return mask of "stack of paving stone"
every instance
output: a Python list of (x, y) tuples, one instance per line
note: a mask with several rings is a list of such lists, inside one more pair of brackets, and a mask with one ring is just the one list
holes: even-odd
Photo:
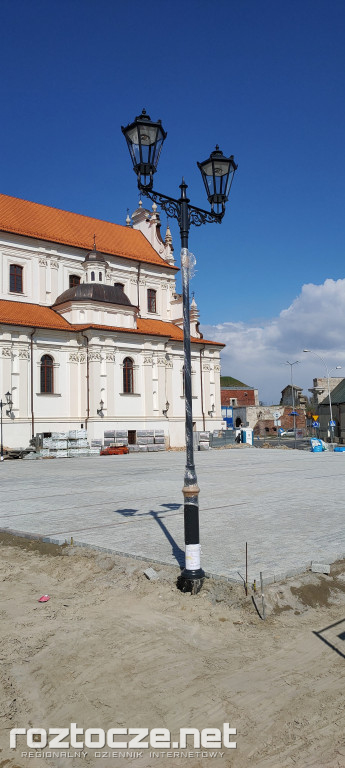
[[(128, 444), (128, 430), (108, 430), (104, 432), (104, 438), (103, 443), (105, 447), (116, 445), (124, 445), (128, 446), (129, 452), (155, 452), (165, 450), (165, 443), (164, 430), (139, 430), (136, 432), (137, 438), (137, 444), (133, 445)], [(93, 445), (96, 441), (92, 441)]]
[(104, 432), (104, 442), (103, 440), (104, 447), (107, 447), (115, 445), (128, 445), (128, 430), (109, 430)]
[(200, 432), (199, 435), (199, 450), (201, 451), (208, 450), (210, 445), (210, 432), (206, 431), (204, 432)]
[(70, 430), (68, 434), (68, 439), (69, 443), (68, 450), (70, 456), (75, 456), (79, 457), (82, 456), (89, 455), (90, 451), (90, 447), (87, 440), (87, 433), (85, 429), (78, 430)]
[(164, 430), (137, 430), (137, 442), (140, 452), (149, 452), (153, 451), (155, 452), (165, 450), (165, 445)]
[(89, 455), (95, 452), (90, 447), (87, 438), (87, 432), (84, 428), (79, 430), (71, 430), (68, 432), (53, 432), (49, 438), (43, 438), (43, 443), (40, 452), (40, 458), (55, 458), (78, 457)]

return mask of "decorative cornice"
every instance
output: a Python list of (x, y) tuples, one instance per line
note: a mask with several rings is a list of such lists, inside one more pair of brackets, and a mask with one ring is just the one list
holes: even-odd
[(19, 357), (19, 359), (24, 359), (29, 360), (30, 358), (29, 350), (22, 348), (24, 349), (19, 349), (18, 355)]
[(12, 352), (11, 348), (4, 347), (2, 350), (2, 356), (5, 357), (11, 358), (12, 356)]

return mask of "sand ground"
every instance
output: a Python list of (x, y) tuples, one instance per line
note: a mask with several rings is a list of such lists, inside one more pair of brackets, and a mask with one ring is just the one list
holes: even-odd
[[(345, 768), (344, 711), (345, 606), (345, 562), (333, 564), (330, 576), (308, 574), (265, 588), (266, 621), (261, 620), (250, 595), (246, 597), (242, 586), (207, 580), (199, 595), (182, 594), (175, 589), (176, 568), (154, 565), (159, 580), (149, 582), (143, 573), (149, 564), (85, 549), (50, 545), (0, 534), (1, 611), (0, 646), (1, 667), (0, 746), (0, 768), (36, 768), (40, 766), (92, 766), (154, 768), (177, 766), (200, 768), (209, 765), (236, 768)], [(22, 735), (14, 752), (9, 749), (9, 731), (15, 727), (68, 727), (72, 721), (84, 728), (139, 727), (168, 728), (176, 741), (181, 727), (220, 728), (227, 722), (237, 730), (237, 749), (189, 749), (192, 757), (167, 756), (168, 750), (140, 750), (140, 757), (113, 757), (109, 747), (97, 751), (111, 753), (100, 759), (92, 749), (85, 749), (86, 756), (43, 756), (26, 757), (21, 754), (29, 750)], [(41, 605), (37, 598), (48, 593), (52, 599)], [(259, 594), (255, 595), (258, 611), (263, 611)]]

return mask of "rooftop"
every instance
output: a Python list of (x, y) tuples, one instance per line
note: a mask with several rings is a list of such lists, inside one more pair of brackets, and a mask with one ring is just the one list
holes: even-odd
[(58, 243), (84, 249), (89, 253), (96, 235), (97, 250), (103, 253), (152, 264), (174, 270), (178, 269), (168, 263), (159, 255), (140, 231), (124, 226), (79, 214), (0, 194), (0, 231), (22, 235), (50, 242)]
[[(183, 341), (183, 330), (173, 323), (153, 319), (137, 318), (137, 329), (131, 329), (106, 325), (89, 324), (91, 323), (77, 325), (71, 324), (51, 308), (29, 303), (0, 300), (0, 324), (4, 324), (11, 325), (34, 328), (42, 328), (71, 331), (76, 332), (90, 328), (109, 330), (119, 332), (150, 335), (163, 337), (178, 341)], [(208, 344), (215, 346), (224, 347), (222, 343), (191, 337), (191, 341), (203, 344)]]

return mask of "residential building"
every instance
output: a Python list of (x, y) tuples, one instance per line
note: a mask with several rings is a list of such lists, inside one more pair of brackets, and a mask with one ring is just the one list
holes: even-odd
[(306, 406), (307, 402), (307, 397), (303, 393), (303, 388), (293, 385), (288, 385), (281, 391), (281, 396), (280, 405), (294, 406), (302, 408)]

